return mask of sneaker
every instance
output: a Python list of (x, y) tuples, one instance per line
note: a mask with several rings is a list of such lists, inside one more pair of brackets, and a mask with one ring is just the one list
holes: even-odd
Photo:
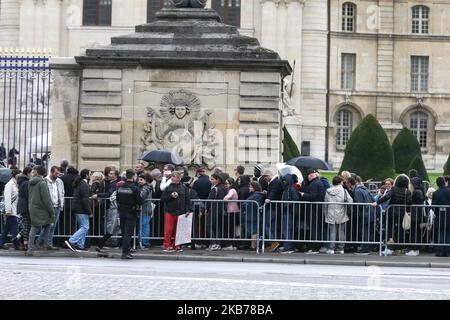
[(385, 243), (390, 244), (395, 244), (395, 240), (394, 242), (393, 238), (391, 238)]
[(314, 251), (310, 249), (311, 250), (309, 250), (305, 252), (304, 253), (308, 255), (314, 255), (320, 253), (318, 251)]
[(221, 250), (228, 251), (233, 251), (237, 250), (237, 247), (235, 247), (232, 245), (225, 247)]
[(335, 254), (339, 254), (343, 255), (345, 253), (344, 250), (337, 250), (336, 249)]
[(356, 255), (368, 255), (370, 254), (370, 250), (361, 249), (354, 253)]
[(420, 254), (419, 250), (415, 251), (417, 250), (411, 250), (409, 251), (404, 255), (409, 256), (418, 256)]
[(75, 251), (78, 252), (88, 252), (89, 250), (85, 248), (81, 248), (77, 246), (76, 247)]
[(64, 242), (68, 249), (69, 249), (74, 252), (76, 252), (76, 245), (73, 244), (66, 240), (65, 242)]
[(284, 249), (283, 247), (283, 250), (279, 250), (280, 253), (283, 254), (293, 254), (294, 252), (294, 250)]
[(211, 251), (220, 251), (221, 250), (221, 246), (217, 244), (215, 245), (213, 245), (212, 249), (211, 247)]
[(130, 254), (126, 255), (122, 255), (121, 258), (121, 259), (126, 260), (132, 260), (133, 258), (134, 257)]
[(165, 248), (163, 251), (163, 252), (168, 253), (174, 253), (172, 252), (176, 251), (171, 248)]
[(335, 251), (331, 249), (328, 249), (326, 252), (326, 254), (332, 255), (335, 254)]
[(383, 251), (382, 250), (382, 255), (385, 256), (389, 256), (393, 254), (393, 251), (387, 248)]
[(178, 248), (174, 250), (176, 251), (175, 252), (179, 253), (184, 251), (183, 250), (182, 248)]
[(322, 247), (319, 249), (319, 253), (327, 253), (328, 249), (326, 247)]

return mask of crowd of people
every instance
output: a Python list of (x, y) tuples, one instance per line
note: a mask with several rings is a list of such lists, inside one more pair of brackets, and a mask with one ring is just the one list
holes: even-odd
[[(402, 247), (391, 248), (397, 243), (413, 243), (405, 249), (407, 255), (419, 255), (418, 237), (423, 211), (413, 206), (427, 204), (426, 219), (437, 227), (437, 244), (450, 244), (450, 224), (444, 220), (450, 209), (440, 210), (432, 209), (450, 205), (449, 177), (437, 178), (438, 191), (430, 188), (426, 193), (417, 172), (413, 170), (407, 175), (402, 174), (395, 179), (386, 179), (374, 195), (357, 175), (345, 171), (332, 179), (331, 183), (312, 168), (304, 170), (305, 180), (294, 173), (281, 175), (257, 163), (252, 175), (246, 175), (244, 166), (238, 166), (231, 175), (216, 167), (209, 177), (204, 168), (198, 168), (192, 178), (186, 168), (176, 168), (170, 163), (148, 172), (141, 162), (121, 174), (115, 166), (107, 166), (103, 172), (79, 171), (64, 160), (60, 166), (53, 166), (48, 171), (41, 165), (28, 166), (22, 171), (13, 168), (11, 180), (4, 187), (5, 221), (0, 239), (0, 248), (7, 248), (6, 244), (11, 242), (14, 249), (26, 251), (26, 255), (33, 256), (36, 250), (58, 250), (53, 238), (61, 215), (74, 217), (78, 229), (63, 242), (65, 246), (75, 252), (87, 251), (86, 241), (90, 228), (90, 219), (100, 212), (105, 223), (103, 236), (95, 246), (101, 254), (112, 237), (121, 233), (122, 259), (133, 259), (131, 242), (133, 233), (137, 226), (141, 249), (150, 247), (155, 226), (161, 226), (163, 233), (163, 249), (167, 254), (184, 250), (174, 242), (179, 215), (194, 215), (193, 237), (206, 240), (191, 243), (191, 249), (204, 248), (209, 251), (246, 249), (257, 251), (262, 229), (267, 239), (272, 240), (264, 250), (290, 255), (300, 246), (307, 253), (341, 254), (352, 250), (359, 254), (368, 254), (372, 249), (369, 242), (376, 240), (373, 230), (384, 233), (387, 243), (385, 254), (398, 254)], [(381, 214), (386, 211), (388, 222), (386, 230), (376, 230), (375, 226)], [(412, 218), (409, 229), (402, 230), (402, 219), (412, 205)], [(437, 256), (448, 256), (448, 247), (439, 245)], [(293, 239), (312, 240), (303, 244)], [(266, 215), (263, 223), (261, 216), (263, 207)], [(6, 242), (9, 234), (12, 241)], [(360, 242), (360, 247), (351, 242)]]

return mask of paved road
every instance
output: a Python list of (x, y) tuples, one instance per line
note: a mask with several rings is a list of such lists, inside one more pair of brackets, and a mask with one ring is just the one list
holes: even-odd
[(125, 261), (113, 259), (0, 257), (0, 299), (185, 299), (254, 299), (258, 300), (287, 299), (450, 299), (450, 269), (395, 268), (364, 267), (352, 266), (326, 266), (275, 264), (173, 261), (155, 261), (143, 260)]

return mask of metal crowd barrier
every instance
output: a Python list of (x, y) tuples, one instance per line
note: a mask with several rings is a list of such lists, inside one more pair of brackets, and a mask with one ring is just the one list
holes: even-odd
[[(408, 247), (411, 249), (427, 246), (450, 246), (450, 235), (444, 231), (450, 228), (450, 206), (413, 205), (412, 206), (398, 205), (391, 205), (386, 210), (385, 224), (383, 230), (385, 243), (393, 247)], [(405, 229), (403, 223), (404, 216), (406, 212), (410, 213), (411, 221), (409, 228)]]
[[(301, 244), (324, 246), (341, 250), (346, 245), (360, 245), (371, 251), (376, 245), (381, 256), (384, 246), (396, 248), (406, 247), (411, 249), (434, 246), (450, 246), (450, 225), (450, 206), (440, 206), (418, 205), (412, 206), (392, 205), (383, 210), (380, 206), (374, 207), (370, 204), (348, 203), (326, 203), (273, 201), (262, 206), (255, 201), (241, 200), (192, 200), (193, 217), (192, 234), (193, 245), (204, 245), (219, 244), (223, 247), (234, 246), (243, 242), (252, 243), (257, 252), (265, 252), (266, 243), (278, 242), (285, 247)], [(120, 238), (119, 216), (114, 205), (107, 199), (91, 200), (93, 214), (88, 235), (89, 242), (101, 238), (109, 231), (114, 239)], [(151, 199), (153, 210), (150, 215), (139, 215), (133, 237), (134, 245), (145, 246), (155, 241), (162, 242), (164, 235), (164, 222), (165, 206), (159, 199)], [(78, 229), (72, 209), (73, 199), (66, 198), (65, 206), (57, 224), (54, 237), (61, 242), (71, 236)], [(344, 223), (333, 225), (329, 213), (339, 211), (345, 220), (334, 221)], [(411, 212), (411, 226), (407, 231), (403, 227), (403, 218), (406, 212)], [(0, 231), (3, 231), (4, 219), (0, 220)], [(114, 231), (110, 228), (115, 225)]]
[[(379, 231), (379, 227), (382, 222), (381, 207), (374, 207), (370, 204), (348, 203), (291, 202), (276, 201), (272, 201), (264, 207), (263, 223), (264, 227), (263, 242), (280, 242), (283, 247), (292, 247), (294, 243), (315, 244), (334, 249), (343, 250), (345, 244), (373, 246), (379, 246), (381, 252), (381, 239)], [(331, 212), (339, 212), (338, 219), (332, 217)]]

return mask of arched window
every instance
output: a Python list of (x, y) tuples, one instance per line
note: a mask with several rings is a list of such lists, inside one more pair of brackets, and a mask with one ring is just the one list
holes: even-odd
[(351, 111), (345, 109), (338, 111), (336, 122), (337, 122), (336, 139), (336, 144), (337, 148), (341, 149), (346, 147), (352, 131), (353, 129), (353, 115)]
[(428, 34), (429, 32), (429, 8), (425, 6), (421, 5), (417, 5), (419, 6), (414, 6), (412, 9), (412, 33), (415, 34)]
[(217, 11), (222, 18), (224, 23), (235, 26), (239, 28), (241, 21), (241, 0), (212, 0), (212, 8)]
[(350, 2), (347, 2), (343, 4), (342, 9), (342, 31), (352, 32), (356, 32), (356, 9), (357, 9), (355, 4)]
[(153, 22), (156, 21), (156, 12), (165, 7), (172, 7), (172, 1), (170, 0), (147, 0), (147, 23)]
[(83, 25), (100, 26), (111, 26), (112, 4), (112, 0), (83, 0)]
[(428, 116), (426, 113), (419, 111), (412, 113), (410, 117), (410, 129), (412, 132), (417, 138), (422, 149), (426, 149), (427, 147), (428, 133)]

